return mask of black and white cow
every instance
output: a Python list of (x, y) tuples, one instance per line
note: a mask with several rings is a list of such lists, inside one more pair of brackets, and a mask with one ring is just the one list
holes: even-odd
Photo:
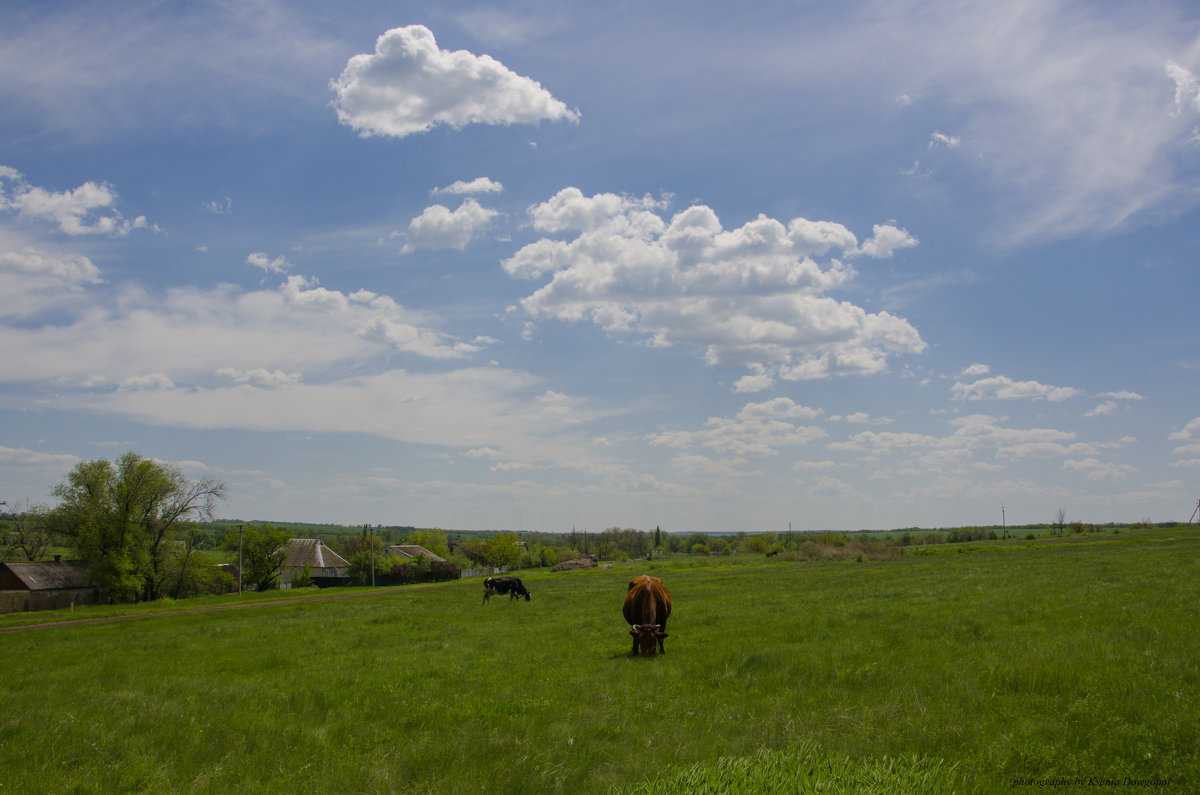
[(485, 591), (484, 598), (485, 603), (489, 600), (490, 596), (496, 593), (503, 594), (509, 594), (511, 600), (522, 596), (527, 601), (531, 601), (531, 595), (519, 578), (512, 576), (505, 576), (501, 577), (487, 577), (484, 582)]

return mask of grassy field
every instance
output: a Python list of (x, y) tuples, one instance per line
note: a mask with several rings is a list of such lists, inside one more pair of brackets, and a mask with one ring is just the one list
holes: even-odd
[[(480, 581), (341, 592), (230, 610), (167, 612), (146, 619), (54, 625), (0, 633), (0, 792), (646, 792), (959, 792), (1029, 791), (1067, 782), (1056, 791), (1198, 791), (1200, 776), (1200, 532), (1181, 528), (921, 547), (896, 560), (791, 562), (747, 556), (717, 559), (684, 558), (565, 573), (523, 572), (534, 601), (481, 603)], [(627, 580), (642, 571), (662, 577), (676, 600), (664, 657), (633, 659), (620, 607)], [(156, 610), (230, 605), (235, 597), (155, 606)], [(131, 606), (54, 616), (78, 619), (147, 609)], [(0, 616), (0, 628), (48, 616)]]

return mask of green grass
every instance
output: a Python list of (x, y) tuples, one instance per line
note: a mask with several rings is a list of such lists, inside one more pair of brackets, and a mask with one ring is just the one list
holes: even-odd
[[(927, 547), (890, 562), (783, 562), (752, 556), (704, 561), (688, 558), (564, 573), (522, 572), (534, 601), (481, 603), (480, 581), (347, 592), (349, 598), (300, 600), (234, 610), (170, 613), (135, 621), (73, 623), (0, 634), (0, 792), (268, 791), (273, 792), (809, 792), (1011, 791), (1022, 780), (1169, 779), (1177, 792), (1200, 780), (1200, 535), (1177, 529)], [(645, 570), (663, 578), (676, 600), (664, 657), (633, 659), (620, 604), (629, 577)], [(77, 608), (76, 620), (103, 612)], [(0, 626), (27, 619), (0, 616)]]

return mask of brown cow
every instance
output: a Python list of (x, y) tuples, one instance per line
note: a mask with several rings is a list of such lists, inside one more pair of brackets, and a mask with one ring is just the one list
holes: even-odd
[(672, 608), (672, 601), (669, 592), (660, 579), (645, 574), (630, 581), (623, 605), (623, 615), (632, 628), (628, 631), (633, 638), (631, 656), (637, 655), (640, 644), (642, 657), (652, 657), (658, 651), (664, 654), (663, 641), (667, 636), (666, 623)]

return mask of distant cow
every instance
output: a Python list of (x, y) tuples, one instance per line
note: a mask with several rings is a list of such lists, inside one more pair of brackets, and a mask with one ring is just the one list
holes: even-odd
[(485, 579), (484, 583), (485, 589), (484, 600), (485, 604), (494, 593), (509, 594), (511, 600), (522, 596), (527, 601), (531, 601), (531, 595), (519, 578), (510, 576), (490, 578)]
[(672, 601), (669, 592), (660, 579), (647, 575), (643, 575), (630, 580), (623, 606), (623, 615), (632, 628), (628, 631), (632, 637), (631, 656), (637, 655), (639, 648), (643, 657), (653, 657), (657, 650), (664, 654), (663, 641), (667, 636), (666, 623), (672, 609)]

